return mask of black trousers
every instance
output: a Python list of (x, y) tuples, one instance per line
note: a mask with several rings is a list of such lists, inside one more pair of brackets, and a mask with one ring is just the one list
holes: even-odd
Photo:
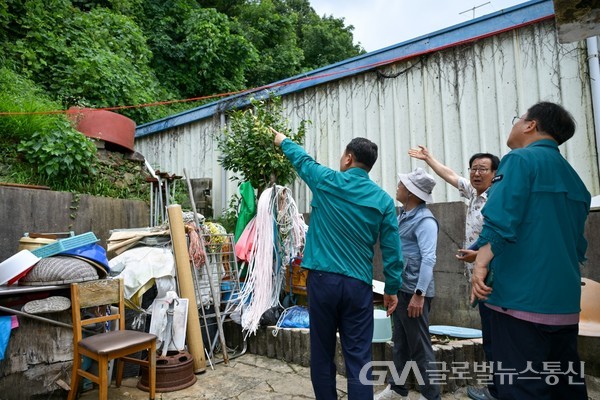
[[(423, 381), (423, 385), (419, 384), (421, 393), (427, 400), (440, 400), (440, 385), (436, 381), (433, 371), (439, 370), (439, 365), (437, 365), (431, 342), (429, 331), (429, 314), (431, 307), (432, 298), (425, 298), (423, 313), (420, 317), (414, 318), (409, 317), (407, 309), (413, 294), (398, 291), (398, 306), (392, 315), (393, 321), (393, 359), (396, 370), (400, 376), (410, 362), (415, 364)], [(408, 396), (409, 391), (404, 382), (395, 382), (392, 375), (389, 380), (392, 390), (403, 396)]]
[(577, 348), (578, 324), (570, 325), (552, 326), (524, 321), (491, 309), (492, 348), (494, 359), (494, 369), (499, 398), (505, 400), (588, 400), (584, 377), (584, 371), (579, 358)]

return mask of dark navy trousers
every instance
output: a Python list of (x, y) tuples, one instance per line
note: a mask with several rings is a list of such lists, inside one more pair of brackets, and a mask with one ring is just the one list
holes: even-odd
[(587, 392), (584, 379), (584, 374), (577, 351), (578, 324), (554, 326), (525, 321), (491, 309), (492, 344), (496, 385), (500, 400), (587, 400)]
[[(493, 366), (494, 360), (492, 348), (492, 333), (491, 326), (492, 310), (483, 303), (479, 301), (478, 305), (481, 322), (483, 344), (483, 348), (486, 359), (486, 362)], [(495, 381), (495, 377), (492, 375), (492, 380), (487, 386), (490, 393), (494, 397), (498, 398), (498, 394)], [(492, 372), (493, 374), (493, 367)]]
[[(392, 315), (393, 325), (393, 360), (397, 372), (400, 376), (409, 362), (414, 362), (424, 383), (420, 388), (422, 396), (429, 400), (439, 400), (441, 389), (434, 376), (434, 371), (439, 370), (431, 343), (428, 318), (431, 307), (432, 298), (426, 296), (422, 316), (414, 318), (408, 316), (408, 307), (413, 294), (399, 291), (398, 296), (398, 305)], [(392, 390), (403, 396), (408, 396), (409, 391), (404, 382), (395, 382), (391, 375), (389, 381)]]
[[(317, 400), (337, 400), (336, 381), (336, 370), (334, 362), (336, 343), (336, 332), (339, 332), (341, 345), (346, 368), (348, 400), (364, 400), (373, 398), (373, 386), (360, 384), (360, 373), (364, 366), (371, 362), (373, 329), (373, 301), (372, 286), (357, 279), (338, 274), (309, 270), (307, 284), (308, 300), (309, 304), (311, 357), (310, 364), (313, 389)], [(369, 382), (372, 378), (371, 367), (367, 373), (362, 373)]]

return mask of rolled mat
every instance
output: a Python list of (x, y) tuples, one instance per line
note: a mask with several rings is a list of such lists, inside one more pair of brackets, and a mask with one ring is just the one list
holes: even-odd
[(188, 344), (188, 349), (193, 358), (194, 364), (194, 374), (206, 371), (206, 362), (197, 306), (186, 238), (181, 206), (176, 203), (167, 207), (168, 218), (176, 265), (180, 291), (180, 297), (188, 299), (188, 315), (186, 331), (186, 340)]

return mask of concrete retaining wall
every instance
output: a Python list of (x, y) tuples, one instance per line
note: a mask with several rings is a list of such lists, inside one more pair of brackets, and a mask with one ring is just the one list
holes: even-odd
[(0, 260), (4, 260), (16, 253), (19, 245), (19, 240), (25, 232), (66, 232), (73, 231), (76, 235), (92, 231), (100, 239), (104, 248), (110, 229), (145, 227), (149, 224), (149, 209), (143, 201), (126, 200), (43, 190), (0, 186), (0, 203), (2, 207), (0, 214)]

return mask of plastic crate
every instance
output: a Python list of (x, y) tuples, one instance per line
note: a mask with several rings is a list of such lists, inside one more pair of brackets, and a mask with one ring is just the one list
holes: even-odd
[(83, 234), (58, 240), (57, 242), (40, 247), (30, 251), (35, 255), (41, 258), (48, 257), (70, 250), (89, 244), (98, 242), (99, 240), (92, 231)]

